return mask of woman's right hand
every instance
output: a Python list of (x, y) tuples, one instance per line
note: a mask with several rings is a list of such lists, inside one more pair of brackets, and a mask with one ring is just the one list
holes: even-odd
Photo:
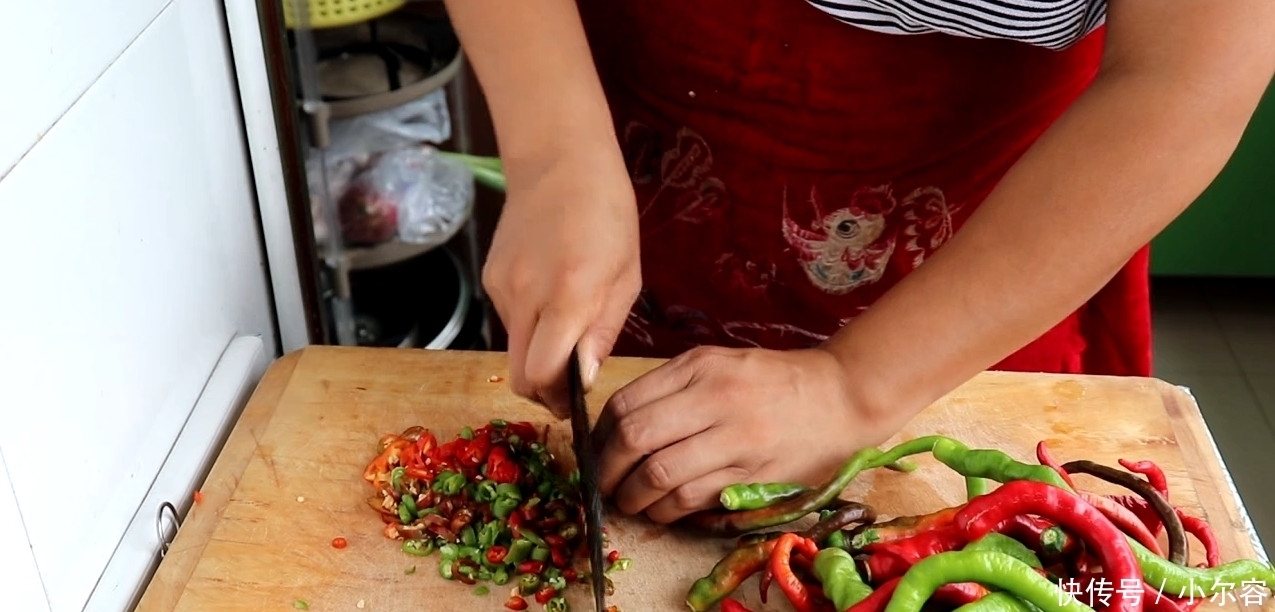
[(638, 218), (632, 186), (618, 150), (603, 151), (582, 148), (546, 159), (523, 162), (507, 160), (508, 194), (483, 271), (483, 284), (507, 331), (511, 387), (518, 394), (543, 403), (559, 417), (567, 416), (566, 367), (572, 348), (577, 346), (585, 386), (591, 386), (602, 361), (610, 354), (641, 287)]

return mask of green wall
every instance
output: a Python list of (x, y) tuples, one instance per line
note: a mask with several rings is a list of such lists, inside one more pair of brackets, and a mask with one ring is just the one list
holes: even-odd
[(1151, 253), (1151, 274), (1162, 276), (1275, 276), (1275, 85), (1267, 93), (1230, 162), (1206, 192), (1153, 242)]

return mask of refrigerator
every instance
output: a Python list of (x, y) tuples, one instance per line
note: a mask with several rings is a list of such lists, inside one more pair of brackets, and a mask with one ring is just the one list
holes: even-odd
[[(308, 16), (285, 12), (284, 0), (141, 0), (118, 2), (13, 0), (0, 6), (0, 221), (0, 504), (0, 609), (27, 612), (113, 611), (130, 609), (149, 580), (244, 404), (270, 362), (309, 344), (368, 344), (412, 349), (497, 348), (502, 344), (478, 282), (482, 253), (501, 200), (497, 191), (475, 187), (463, 217), (429, 245), (396, 240), (368, 247), (342, 243), (340, 230), (333, 232), (334, 197), (314, 182), (326, 150), (322, 125), (343, 112), (317, 87), (321, 38), (305, 34)], [(442, 92), (450, 126), (437, 149), (491, 154), (495, 147), (476, 86), (456, 48)], [(377, 328), (376, 316), (392, 317), (363, 296), (379, 293), (382, 303), (400, 294), (413, 304), (416, 325), (406, 332)], [(442, 2), (399, 3), (390, 9), (437, 16)], [(386, 271), (405, 263), (421, 266), (394, 276)]]

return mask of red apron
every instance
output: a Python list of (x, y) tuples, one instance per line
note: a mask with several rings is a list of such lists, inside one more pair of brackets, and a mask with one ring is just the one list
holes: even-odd
[[(951, 237), (1018, 158), (1094, 79), (1104, 43), (1101, 30), (1061, 53), (1010, 41), (964, 39), (943, 35), (885, 35), (843, 24), (800, 0), (580, 0), (580, 4), (632, 176), (640, 212), (644, 289), (615, 351), (617, 355), (670, 356), (700, 344), (784, 349), (810, 346), (835, 333)], [(1000, 363), (997, 369), (1149, 376), (1150, 340), (1146, 249), (1142, 250), (1102, 292), (1043, 336)]]

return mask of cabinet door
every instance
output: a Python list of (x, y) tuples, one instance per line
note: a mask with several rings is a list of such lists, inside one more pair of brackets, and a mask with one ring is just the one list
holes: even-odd
[[(102, 19), (100, 28), (129, 27), (127, 47), (104, 63), (99, 76), (0, 182), (0, 349), (4, 355), (0, 387), (0, 449), (50, 608), (55, 612), (81, 611), (135, 516), (155, 511), (140, 507), (229, 344), (238, 336), (260, 336), (266, 354), (275, 355), (275, 333), (241, 118), (220, 0), (171, 0), (149, 21)], [(49, 5), (69, 19), (101, 2), (62, 0)], [(34, 23), (21, 32), (33, 46), (47, 34)], [(26, 91), (40, 83), (5, 82), (5, 92)], [(74, 80), (78, 74), (51, 73), (30, 78)], [(84, 53), (99, 53), (102, 47), (87, 45)]]

